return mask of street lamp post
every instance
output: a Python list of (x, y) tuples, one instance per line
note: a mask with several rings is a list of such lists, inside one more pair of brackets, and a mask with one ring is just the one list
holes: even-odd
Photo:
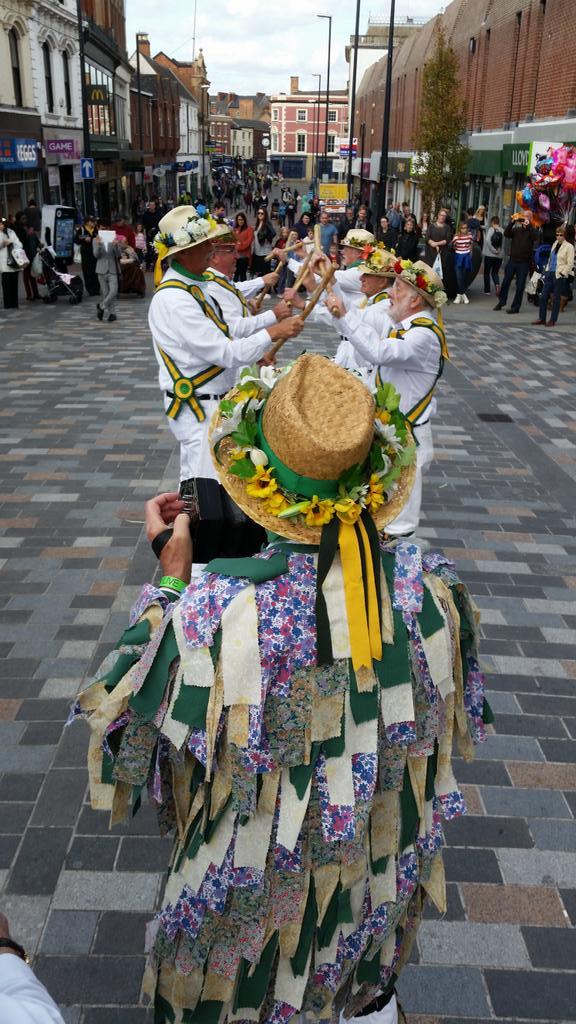
[(364, 159), (366, 125), (363, 121), (360, 126), (360, 184), (359, 188), (360, 192), (360, 205), (363, 201), (362, 195), (363, 189)]
[(353, 62), (351, 97), (351, 101), (349, 115), (349, 140), (347, 181), (348, 193), (348, 202), (352, 203), (352, 155), (354, 131), (356, 93), (359, 29), (361, 0), (357, 0), (354, 42), (353, 53)]
[(318, 80), (318, 94), (316, 104), (316, 112), (314, 136), (315, 173), (316, 183), (319, 179), (319, 153), (320, 145), (319, 141), (320, 137), (320, 115), (321, 93), (321, 74), (316, 73), (312, 73), (312, 77), (316, 77)]
[(206, 128), (206, 108), (209, 104), (208, 93), (209, 86), (206, 84), (201, 84), (201, 145), (202, 149), (201, 158), (201, 181), (202, 199), (205, 204), (207, 202), (206, 187), (206, 167), (205, 163), (206, 155), (205, 151), (207, 143)]
[[(83, 157), (91, 158), (90, 129), (88, 118), (88, 111), (84, 54), (84, 29), (81, 0), (77, 0), (77, 15), (81, 88), (83, 143)], [(83, 179), (84, 205), (84, 216), (90, 216), (94, 214), (94, 190), (93, 179)]]
[(332, 16), (328, 15), (316, 15), (321, 19), (328, 20), (328, 46), (327, 69), (326, 102), (325, 127), (324, 152), (323, 165), (323, 172), (327, 173), (328, 131), (329, 112), (330, 92), (330, 73), (331, 51), (331, 38)]
[(386, 84), (380, 166), (380, 179), (378, 192), (377, 213), (377, 225), (386, 211), (386, 201), (388, 166), (388, 155), (391, 105), (392, 72), (393, 54), (395, 9), (395, 0), (391, 0), (388, 42)]

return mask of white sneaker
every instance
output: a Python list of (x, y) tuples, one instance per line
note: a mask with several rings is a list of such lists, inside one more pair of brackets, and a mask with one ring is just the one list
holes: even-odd
[(462, 300), (462, 296), (459, 294), (457, 294), (453, 301), (455, 305), (456, 304), (460, 304)]
[(396, 995), (393, 995), (390, 1001), (383, 1009), (361, 1017), (345, 1018), (341, 1013), (340, 1020), (340, 1024), (398, 1024), (398, 1016)]
[(464, 294), (463, 293), (462, 298), (463, 303), (468, 304), (469, 304), (469, 300), (466, 294)]

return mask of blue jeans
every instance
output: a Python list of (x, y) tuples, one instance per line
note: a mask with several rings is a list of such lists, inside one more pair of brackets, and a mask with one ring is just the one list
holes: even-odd
[(564, 278), (556, 278), (555, 272), (545, 272), (543, 286), (540, 298), (539, 313), (539, 320), (546, 321), (548, 299), (552, 294), (552, 305), (550, 317), (551, 322), (556, 323), (559, 313), (561, 296), (565, 293), (565, 284), (566, 282)]
[(529, 263), (522, 261), (515, 261), (509, 260), (504, 271), (504, 276), (500, 292), (499, 301), (499, 305), (506, 305), (509, 289), (513, 279), (516, 275), (516, 288), (514, 298), (511, 307), (514, 311), (519, 311), (522, 301), (524, 291), (529, 270)]

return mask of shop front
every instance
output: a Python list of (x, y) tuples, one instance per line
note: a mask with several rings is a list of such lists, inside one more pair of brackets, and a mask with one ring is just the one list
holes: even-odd
[(68, 130), (43, 126), (43, 144), (47, 182), (45, 190), (48, 204), (82, 208), (82, 192), (78, 180), (80, 176), (80, 159), (83, 154), (83, 136), (81, 130)]
[(0, 130), (0, 211), (3, 217), (15, 213), (26, 208), (29, 198), (34, 198), (38, 206), (42, 205), (43, 196), (41, 166), (41, 125), (40, 116), (7, 112), (2, 114), (2, 120)]

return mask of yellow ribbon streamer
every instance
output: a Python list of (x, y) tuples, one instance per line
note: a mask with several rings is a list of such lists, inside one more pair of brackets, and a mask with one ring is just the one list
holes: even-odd
[(365, 530), (362, 536), (366, 558), (369, 615), (367, 616), (361, 556), (357, 535), (353, 526), (341, 522), (339, 528), (339, 545), (342, 565), (346, 608), (349, 629), (352, 661), (355, 672), (364, 666), (370, 669), (373, 657), (381, 657), (382, 651), (376, 599), (376, 589), (372, 559)]
[(162, 262), (167, 256), (169, 249), (163, 242), (156, 242), (155, 246), (157, 253), (157, 257), (154, 272), (154, 284), (156, 288), (161, 282), (163, 275)]
[(372, 656), (373, 660), (382, 660), (382, 641), (377, 592), (372, 553), (366, 529), (362, 521), (358, 519), (358, 524), (364, 549), (364, 558), (366, 569), (366, 587), (368, 602), (368, 625)]

